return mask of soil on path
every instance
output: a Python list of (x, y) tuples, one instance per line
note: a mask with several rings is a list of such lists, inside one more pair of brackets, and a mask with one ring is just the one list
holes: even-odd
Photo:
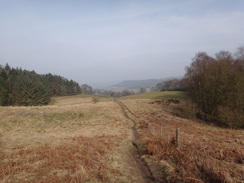
[(133, 152), (131, 152), (132, 155), (140, 171), (145, 183), (160, 183), (161, 181), (155, 179), (150, 169), (147, 165), (141, 158), (142, 155), (139, 150), (136, 142), (137, 142), (139, 137), (137, 129), (137, 121), (140, 120), (124, 103), (118, 100), (115, 100), (121, 108), (123, 113), (125, 117), (131, 121), (132, 121), (133, 125), (132, 127), (133, 135), (132, 143), (134, 148), (133, 147)]

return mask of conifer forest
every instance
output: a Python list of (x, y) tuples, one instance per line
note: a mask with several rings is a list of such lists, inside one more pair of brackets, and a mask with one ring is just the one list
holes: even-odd
[(73, 95), (80, 94), (81, 90), (79, 84), (73, 80), (69, 80), (63, 77), (51, 74), (38, 74), (34, 71), (30, 71), (19, 68), (12, 68), (7, 64), (4, 66), (0, 66), (0, 105), (5, 106), (33, 106), (46, 105), (50, 102), (50, 98), (54, 96), (68, 96)]

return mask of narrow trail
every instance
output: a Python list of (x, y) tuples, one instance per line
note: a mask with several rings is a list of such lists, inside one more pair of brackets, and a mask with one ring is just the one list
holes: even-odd
[(134, 138), (134, 140), (137, 140), (139, 138), (138, 133), (136, 127), (136, 117), (138, 120), (138, 118), (125, 104), (118, 100), (115, 100), (118, 105), (119, 103), (119, 105), (121, 108), (123, 113), (126, 118), (133, 122), (133, 127), (132, 127)]
[(140, 120), (139, 119), (124, 103), (118, 100), (115, 100), (115, 101), (121, 108), (123, 113), (126, 118), (133, 122), (132, 130), (133, 132), (133, 139), (132, 143), (134, 148), (132, 154), (133, 157), (137, 165), (140, 170), (142, 177), (143, 178), (145, 183), (154, 183), (158, 182), (153, 176), (153, 175), (146, 163), (141, 159), (141, 154), (137, 146), (134, 142), (138, 140), (139, 137), (138, 132), (136, 126), (136, 120)]

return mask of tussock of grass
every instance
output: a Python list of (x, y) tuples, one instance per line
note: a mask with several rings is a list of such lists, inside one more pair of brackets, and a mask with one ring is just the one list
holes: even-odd
[(92, 99), (92, 101), (94, 104), (99, 102), (100, 100), (100, 98), (96, 96), (93, 96)]
[(56, 102), (56, 98), (54, 97), (53, 96), (50, 100), (49, 105), (54, 105)]

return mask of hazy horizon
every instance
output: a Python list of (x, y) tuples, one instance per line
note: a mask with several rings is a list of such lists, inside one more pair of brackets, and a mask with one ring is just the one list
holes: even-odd
[(236, 48), (244, 44), (244, 26), (242, 22), (244, 17), (244, 1), (240, 0), (208, 0), (204, 1), (196, 0), (174, 1), (166, 0), (162, 1), (158, 0), (147, 1), (132, 0), (114, 1), (110, 0), (100, 1), (96, 0), (84, 1), (73, 0), (69, 1), (60, 0), (46, 1), (37, 1), (25, 0), (21, 1), (13, 0), (4, 1), (0, 0), (0, 64), (4, 66), (7, 62), (11, 67), (19, 67), (29, 70), (34, 70), (38, 73), (43, 74), (50, 73), (68, 78), (83, 84), (98, 83), (128, 80), (158, 79), (175, 76), (183, 76), (185, 72), (185, 67), (191, 63), (193, 57), (199, 51), (204, 51), (211, 55), (223, 50), (234, 53)]

